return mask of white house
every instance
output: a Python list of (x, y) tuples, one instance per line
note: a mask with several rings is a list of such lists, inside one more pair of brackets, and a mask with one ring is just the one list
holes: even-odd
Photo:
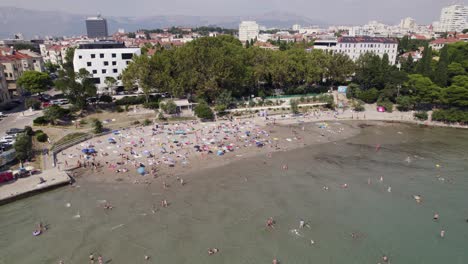
[(93, 43), (81, 44), (75, 51), (73, 63), (76, 72), (83, 68), (87, 70), (92, 76), (96, 85), (98, 93), (107, 93), (114, 92), (109, 90), (105, 82), (106, 77), (114, 77), (117, 81), (117, 86), (122, 86), (122, 81), (119, 79), (121, 74), (135, 55), (140, 56), (142, 51), (138, 48), (126, 48), (124, 44), (117, 42), (102, 41)]
[(348, 55), (351, 59), (355, 61), (362, 55), (366, 53), (372, 53), (378, 55), (382, 58), (384, 54), (387, 54), (389, 58), (389, 63), (393, 66), (396, 62), (397, 53), (398, 45), (398, 41), (392, 38), (376, 37), (370, 37), (365, 36), (361, 37), (339, 37), (336, 48), (336, 52), (342, 53)]

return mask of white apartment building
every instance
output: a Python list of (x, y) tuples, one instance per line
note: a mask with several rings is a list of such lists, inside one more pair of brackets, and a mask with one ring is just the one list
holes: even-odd
[(410, 17), (409, 17), (402, 19), (400, 23), (400, 29), (411, 31), (412, 30), (416, 27), (416, 23), (414, 19)]
[(68, 46), (52, 45), (41, 44), (40, 46), (40, 50), (42, 58), (43, 58), (44, 62), (51, 62), (51, 63), (56, 65), (60, 65), (65, 62), (66, 50), (67, 52)]
[(339, 38), (336, 47), (336, 52), (342, 53), (348, 55), (354, 62), (362, 55), (366, 53), (372, 53), (378, 55), (382, 58), (384, 54), (388, 54), (390, 64), (393, 65), (396, 63), (397, 52), (398, 46), (398, 41), (392, 38), (374, 37), (343, 37)]
[(336, 38), (324, 38), (320, 39), (316, 39), (314, 42), (314, 44), (313, 49), (326, 51), (329, 52), (333, 52), (336, 50), (337, 42), (338, 42)]
[(460, 32), (464, 30), (462, 29), (468, 28), (468, 6), (457, 5), (453, 5), (444, 8), (441, 10), (441, 14), (440, 19), (438, 26), (438, 31), (443, 32), (449, 32), (453, 31)]
[(83, 68), (87, 70), (92, 76), (96, 85), (98, 93), (111, 93), (115, 91), (110, 91), (105, 83), (106, 77), (114, 77), (117, 81), (117, 86), (122, 86), (122, 81), (119, 79), (121, 74), (135, 55), (140, 56), (142, 51), (138, 48), (126, 48), (124, 43), (103, 41), (104, 42), (98, 42), (82, 44), (75, 50), (74, 58), (73, 62), (75, 71), (78, 71)]
[(295, 24), (292, 26), (292, 30), (295, 31), (299, 31), (301, 29), (301, 25), (297, 24)]
[(258, 38), (259, 32), (259, 25), (254, 21), (242, 21), (240, 25), (239, 26), (239, 40), (243, 43), (244, 43), (253, 39)]
[(41, 72), (45, 71), (45, 68), (43, 59), (41, 55), (41, 54), (34, 52), (30, 50), (19, 50), (20, 53), (26, 55), (30, 57), (28, 61), (29, 63), (28, 67), (24, 70), (32, 70)]

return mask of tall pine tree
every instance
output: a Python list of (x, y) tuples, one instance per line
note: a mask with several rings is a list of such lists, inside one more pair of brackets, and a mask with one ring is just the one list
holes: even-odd
[(441, 50), (439, 60), (436, 71), (434, 73), (434, 82), (440, 86), (441, 87), (445, 87), (447, 86), (448, 76), (448, 65), (449, 61), (448, 54), (448, 48), (446, 44)]
[(411, 54), (409, 54), (407, 59), (404, 62), (402, 66), (403, 69), (406, 73), (411, 74), (414, 72), (414, 62), (413, 58)]
[(431, 66), (432, 58), (432, 49), (426, 44), (424, 48), (423, 56), (416, 66), (416, 73), (418, 73), (422, 75), (427, 77), (431, 76), (432, 70)]

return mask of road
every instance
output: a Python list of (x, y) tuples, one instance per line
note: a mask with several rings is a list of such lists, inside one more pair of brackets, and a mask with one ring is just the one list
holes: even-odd
[(32, 121), (37, 117), (42, 115), (42, 111), (36, 111), (30, 112), (29, 110), (25, 110), (27, 111), (24, 111), (24, 116), (22, 111), (6, 114), (7, 116), (3, 118), (0, 122), (0, 137), (3, 137), (10, 128), (23, 128), (26, 126), (32, 126)]

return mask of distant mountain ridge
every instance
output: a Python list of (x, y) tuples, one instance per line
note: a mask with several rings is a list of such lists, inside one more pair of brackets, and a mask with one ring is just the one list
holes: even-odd
[[(109, 33), (115, 33), (117, 29), (122, 28), (129, 32), (141, 29), (148, 29), (161, 28), (173, 26), (204, 26), (213, 25), (228, 28), (237, 28), (241, 20), (255, 20), (259, 24), (268, 28), (272, 27), (289, 28), (294, 24), (309, 25), (324, 25), (325, 23), (302, 16), (290, 13), (280, 12), (269, 12), (264, 14), (244, 16), (197, 16), (175, 15), (159, 15), (143, 17), (123, 17), (104, 16), (108, 19)], [(73, 14), (55, 11), (41, 11), (12, 7), (0, 7), (0, 38), (6, 38), (11, 37), (16, 33), (21, 33), (27, 38), (32, 38), (36, 36), (69, 36), (86, 35), (86, 30), (84, 21), (87, 15)]]

